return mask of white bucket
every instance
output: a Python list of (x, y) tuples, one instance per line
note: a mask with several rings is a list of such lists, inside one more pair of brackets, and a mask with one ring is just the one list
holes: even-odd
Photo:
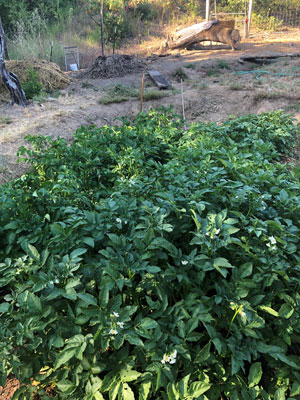
[(77, 64), (70, 64), (70, 70), (73, 71), (78, 71), (78, 67)]

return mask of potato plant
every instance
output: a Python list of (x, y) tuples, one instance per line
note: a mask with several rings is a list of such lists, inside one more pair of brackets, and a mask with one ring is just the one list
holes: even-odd
[(32, 164), (32, 172), (0, 188), (0, 295), (0, 385), (4, 384), (8, 374), (12, 373), (24, 384), (15, 394), (14, 399), (28, 399), (36, 393), (46, 400), (45, 387), (53, 387), (56, 399), (93, 400), (209, 400), (300, 399), (300, 340), (299, 309), (300, 303), (299, 234), (300, 224), (299, 169), (278, 162), (286, 154), (290, 155), (298, 131), (291, 118), (280, 111), (231, 119), (221, 125), (200, 123), (188, 126), (170, 110), (160, 109), (139, 114), (134, 121), (122, 120), (120, 126), (84, 127), (78, 129), (70, 146), (63, 140), (36, 136), (28, 137), (30, 147), (20, 149), (20, 157)]

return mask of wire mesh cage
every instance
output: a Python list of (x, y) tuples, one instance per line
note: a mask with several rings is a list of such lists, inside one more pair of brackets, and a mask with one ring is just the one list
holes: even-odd
[(78, 47), (76, 46), (70, 46), (68, 47), (64, 47), (65, 67), (67, 72), (68, 71), (76, 71), (80, 69), (79, 58), (79, 54)]

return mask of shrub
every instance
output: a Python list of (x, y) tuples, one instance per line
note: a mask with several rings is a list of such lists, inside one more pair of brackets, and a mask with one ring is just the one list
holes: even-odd
[[(17, 392), (18, 399), (28, 399), (31, 392), (36, 391), (43, 397), (46, 384), (54, 387), (58, 398), (87, 399), (263, 399), (297, 398), (299, 391), (299, 308), (300, 302), (299, 279), (299, 174), (274, 161), (289, 152), (298, 130), (290, 117), (278, 112), (234, 119), (222, 124), (197, 124), (186, 128), (183, 121), (167, 110), (150, 110), (148, 114), (140, 113), (133, 122), (124, 119), (119, 127), (82, 127), (75, 135), (74, 141), (70, 146), (62, 139), (53, 140), (45, 137), (28, 137), (31, 147), (19, 153), (33, 165), (35, 171), (1, 188), (0, 195), (1, 280), (0, 327), (1, 385), (9, 372), (14, 374), (25, 384)], [(32, 387), (32, 378), (38, 386)]]
[(27, 79), (22, 84), (22, 88), (24, 91), (27, 99), (32, 99), (36, 96), (40, 95), (41, 94), (43, 90), (43, 86), (39, 81), (37, 72), (32, 68), (31, 68), (27, 70)]
[(282, 28), (283, 22), (283, 21), (278, 19), (273, 16), (271, 16), (264, 14), (257, 14), (253, 13), (252, 19), (253, 21), (253, 25), (254, 25), (259, 29), (270, 31), (275, 31), (281, 28)]
[(231, 68), (229, 64), (225, 61), (224, 60), (220, 60), (218, 63), (217, 67), (220, 69), (225, 69), (230, 70)]
[(181, 80), (184, 81), (188, 79), (188, 76), (187, 75), (181, 67), (179, 67), (173, 74), (173, 75), (176, 79), (176, 80), (180, 82)]

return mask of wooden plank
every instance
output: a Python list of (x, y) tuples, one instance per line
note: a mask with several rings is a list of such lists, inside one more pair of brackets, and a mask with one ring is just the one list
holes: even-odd
[(154, 70), (150, 70), (149, 69), (148, 74), (153, 82), (160, 88), (158, 89), (167, 89), (170, 85), (170, 83), (163, 77), (159, 71)]

